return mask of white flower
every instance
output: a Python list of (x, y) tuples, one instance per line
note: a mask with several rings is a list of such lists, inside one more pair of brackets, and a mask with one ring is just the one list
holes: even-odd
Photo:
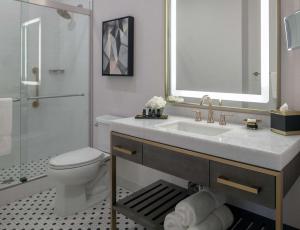
[(165, 102), (164, 98), (155, 96), (147, 102), (145, 106), (148, 108), (155, 109), (161, 109), (165, 107), (166, 105), (166, 100)]

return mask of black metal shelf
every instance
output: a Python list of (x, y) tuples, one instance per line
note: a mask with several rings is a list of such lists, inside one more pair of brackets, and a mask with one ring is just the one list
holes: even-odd
[[(123, 199), (119, 200), (115, 206), (114, 205), (115, 210), (133, 220), (144, 227), (149, 230), (164, 230), (163, 225), (166, 215), (173, 211), (177, 203), (189, 196), (188, 191), (185, 189), (173, 184), (160, 180), (134, 193)], [(274, 221), (247, 211), (237, 208), (233, 206), (227, 205), (233, 213), (235, 218), (234, 223), (229, 229), (232, 230), (275, 230), (275, 225)], [(285, 225), (284, 230), (296, 230), (296, 229), (286, 226)]]
[(119, 212), (123, 214), (129, 218), (140, 224), (148, 229), (155, 230), (164, 229), (163, 225), (166, 215), (173, 211), (177, 203), (189, 196), (187, 190), (173, 184), (161, 180), (154, 183), (123, 199), (118, 201), (114, 208)]

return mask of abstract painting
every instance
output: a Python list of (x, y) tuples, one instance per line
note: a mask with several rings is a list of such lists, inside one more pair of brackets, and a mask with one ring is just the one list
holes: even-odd
[(134, 18), (129, 16), (121, 18), (103, 22), (102, 29), (102, 76), (133, 76), (133, 55), (134, 33)]

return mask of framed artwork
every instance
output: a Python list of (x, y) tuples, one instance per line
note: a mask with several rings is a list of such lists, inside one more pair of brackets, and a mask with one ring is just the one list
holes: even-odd
[(102, 29), (102, 76), (133, 76), (134, 72), (134, 34), (134, 18), (129, 16), (125, 17), (116, 19), (103, 22)]

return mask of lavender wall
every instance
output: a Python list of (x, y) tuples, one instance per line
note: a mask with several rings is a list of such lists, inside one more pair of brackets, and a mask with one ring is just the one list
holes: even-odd
[[(132, 116), (139, 112), (147, 100), (154, 95), (164, 95), (164, 5), (162, 0), (96, 0), (94, 3), (94, 85), (94, 117), (104, 114), (110, 114), (126, 116)], [(132, 78), (101, 77), (101, 22), (106, 20), (128, 15), (135, 16), (135, 76)], [(297, 76), (300, 69), (300, 49), (290, 53), (286, 52), (284, 40), (283, 38), (283, 68), (282, 85), (283, 101), (287, 101), (290, 105), (296, 109), (300, 109), (300, 102), (297, 101), (300, 96), (299, 84), (300, 86), (300, 76)], [(119, 168), (121, 169), (123, 178), (130, 178), (132, 184), (136, 184), (142, 186), (152, 182), (159, 178), (166, 178), (181, 183), (182, 181), (143, 167), (123, 161), (119, 161)], [(285, 222), (300, 229), (300, 222), (299, 218), (300, 208), (300, 179), (285, 199), (285, 213), (284, 218)], [(283, 16), (300, 9), (300, 0), (283, 0), (282, 10)], [(269, 216), (272, 214), (270, 211), (259, 208), (259, 212), (264, 213)]]
[[(300, 49), (295, 50), (291, 52), (287, 52), (284, 34), (283, 33), (282, 46), (282, 99), (284, 102), (288, 102), (290, 106), (294, 109), (300, 110), (300, 92), (299, 88), (300, 84), (300, 64), (299, 66), (300, 58)], [(293, 13), (300, 9), (300, 0), (282, 0), (282, 15), (283, 17)]]
[[(98, 0), (94, 2), (94, 12), (94, 68), (94, 115), (109, 113), (126, 116), (136, 114), (143, 106), (146, 100), (155, 95), (162, 95), (164, 87), (163, 83), (164, 67), (164, 48), (163, 35), (164, 31), (163, 14), (163, 1), (159, 0)], [(101, 72), (101, 30), (102, 28), (101, 21), (129, 15), (135, 16), (135, 64), (135, 77), (102, 77)]]
[[(287, 102), (292, 109), (300, 110), (300, 92), (299, 88), (300, 84), (300, 49), (295, 50), (291, 52), (287, 52), (284, 29), (283, 27), (282, 32), (282, 95), (282, 102)], [(285, 209), (284, 218), (287, 222), (296, 227), (300, 229), (300, 222), (299, 218), (300, 214), (300, 201), (299, 197), (300, 193), (300, 178), (297, 183), (293, 188), (285, 199), (284, 208)], [(282, 0), (282, 17), (289, 15), (300, 9), (300, 0)]]

